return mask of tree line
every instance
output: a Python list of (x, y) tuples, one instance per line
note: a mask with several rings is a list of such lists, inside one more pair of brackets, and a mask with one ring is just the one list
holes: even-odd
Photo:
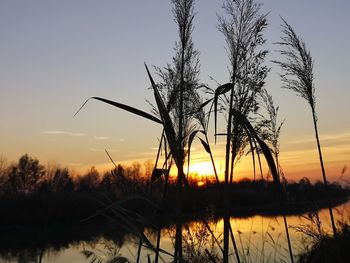
[(130, 191), (137, 188), (141, 188), (147, 185), (149, 180), (146, 178), (150, 177), (151, 164), (147, 162), (142, 165), (136, 161), (130, 166), (123, 166), (119, 164), (112, 170), (100, 173), (93, 165), (87, 172), (80, 174), (75, 174), (67, 168), (62, 168), (58, 165), (50, 165), (45, 166), (40, 163), (38, 159), (32, 157), (27, 154), (25, 154), (19, 158), (17, 163), (12, 164), (8, 164), (6, 158), (0, 156), (0, 194), (14, 194), (25, 195), (46, 192), (65, 192), (80, 191), (84, 192), (91, 191), (111, 191), (115, 189), (129, 190)]

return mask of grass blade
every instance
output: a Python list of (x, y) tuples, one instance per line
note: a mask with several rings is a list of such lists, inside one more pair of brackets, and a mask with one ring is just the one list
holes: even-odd
[(211, 150), (209, 144), (206, 143), (203, 139), (199, 138), (203, 146), (206, 151), (206, 152), (210, 154), (211, 152)]
[(163, 125), (169, 145), (171, 149), (170, 149), (173, 154), (176, 163), (178, 163), (180, 157), (176, 141), (176, 134), (170, 117), (166, 107), (165, 106), (161, 96), (155, 83), (152, 77), (146, 64), (145, 63), (145, 67), (147, 71), (154, 93), (155, 99), (157, 104), (158, 110), (161, 116)]
[(258, 143), (263, 154), (264, 154), (266, 161), (268, 165), (274, 181), (275, 183), (278, 187), (278, 189), (281, 189), (281, 186), (278, 173), (277, 170), (273, 157), (269, 148), (264, 141), (261, 140), (257, 134), (253, 127), (244, 115), (243, 115), (238, 111), (234, 109), (232, 109), (233, 114), (238, 121), (244, 126), (247, 132), (247, 133), (251, 134)]
[(233, 88), (233, 84), (231, 83), (227, 83), (223, 85), (218, 87), (215, 91), (214, 100), (214, 118), (215, 136), (215, 143), (216, 143), (217, 125), (217, 111), (218, 101), (219, 95), (225, 94)]
[(187, 159), (188, 163), (187, 176), (189, 173), (190, 157), (191, 147), (193, 141), (198, 132), (200, 132), (204, 134), (206, 133), (202, 130), (197, 130), (193, 131), (189, 136), (188, 143), (188, 157)]
[(162, 121), (150, 114), (135, 108), (130, 106), (113, 101), (106, 99), (98, 97), (92, 97), (88, 99), (84, 102), (84, 103), (74, 115), (75, 116), (77, 115), (86, 104), (89, 100), (93, 99), (98, 100), (116, 107), (132, 113), (140, 116), (153, 121), (157, 123), (162, 124)]

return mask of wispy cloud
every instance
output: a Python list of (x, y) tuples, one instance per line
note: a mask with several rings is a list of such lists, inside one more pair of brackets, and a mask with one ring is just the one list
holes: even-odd
[[(89, 151), (96, 152), (105, 152), (105, 149), (96, 148), (89, 148)], [(106, 149), (108, 152), (112, 153), (116, 153), (120, 152), (120, 150), (114, 149)]]
[[(322, 142), (327, 143), (335, 143), (342, 142), (340, 143), (348, 142), (349, 144), (350, 140), (350, 133), (349, 131), (347, 132), (340, 133), (326, 134), (321, 134), (320, 139)], [(293, 140), (290, 140), (286, 143), (291, 144), (299, 144), (314, 143), (315, 141), (315, 137), (313, 136), (306, 136), (308, 137), (303, 137), (297, 138)]]
[(94, 148), (89, 148), (89, 151), (96, 152), (103, 152), (106, 150), (102, 149)]
[(109, 137), (101, 136), (94, 136), (94, 139), (99, 140), (106, 140), (111, 139)]
[(64, 135), (76, 137), (85, 136), (88, 134), (82, 133), (70, 132), (66, 131), (54, 130), (48, 130), (46, 131), (42, 131), (41, 134), (52, 135)]

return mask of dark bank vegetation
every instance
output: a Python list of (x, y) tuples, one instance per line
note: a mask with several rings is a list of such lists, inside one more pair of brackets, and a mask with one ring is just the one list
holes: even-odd
[(330, 235), (324, 228), (325, 224), (321, 221), (318, 212), (313, 212), (309, 213), (304, 217), (307, 223), (305, 224), (293, 227), (296, 231), (302, 233), (304, 237), (303, 238), (304, 248), (302, 253), (298, 257), (298, 262), (303, 263), (321, 263), (332, 262), (336, 263), (349, 262), (350, 254), (349, 248), (350, 244), (350, 238), (349, 211), (342, 211), (342, 217), (337, 221), (337, 234), (334, 236)]
[[(168, 215), (170, 224), (171, 215), (175, 213), (175, 208), (172, 204), (176, 201), (177, 188), (175, 179), (168, 180), (168, 192), (163, 201), (163, 190), (166, 182), (161, 177), (152, 182), (152, 174), (137, 163), (125, 168), (121, 165), (110, 171), (101, 174), (94, 167), (82, 175), (71, 176), (69, 169), (55, 167), (44, 167), (38, 160), (27, 155), (23, 155), (17, 163), (3, 167), (0, 179), (0, 210), (5, 212), (0, 219), (1, 225), (38, 224), (77, 224), (83, 219), (100, 210), (107, 204), (113, 201), (124, 200), (132, 196), (141, 196), (146, 197), (163, 209), (163, 213)], [(290, 182), (286, 184), (286, 189), (290, 202), (288, 206), (281, 210), (279, 197), (274, 190), (275, 186), (272, 181), (243, 179), (230, 185), (229, 197), (230, 201), (230, 214), (237, 216), (247, 216), (257, 214), (280, 214), (284, 212), (291, 214), (320, 209), (325, 206), (326, 194), (322, 183), (318, 181), (312, 184), (306, 177), (297, 182)], [(223, 196), (224, 184), (217, 184), (214, 176), (203, 178), (199, 187), (197, 177), (189, 177), (188, 184), (183, 190), (182, 197), (187, 201), (183, 203), (183, 214), (186, 219), (204, 216), (208, 209), (217, 216), (223, 215), (224, 194)], [(334, 205), (346, 200), (350, 193), (349, 189), (333, 182), (329, 187), (329, 194), (333, 200)], [(143, 202), (135, 201), (129, 201), (124, 205), (130, 209), (152, 216), (153, 211), (152, 206), (146, 207)], [(102, 216), (93, 220), (103, 220)]]

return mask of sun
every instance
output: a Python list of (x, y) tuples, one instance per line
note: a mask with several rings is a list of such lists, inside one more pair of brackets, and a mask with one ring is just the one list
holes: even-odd
[[(205, 175), (209, 176), (210, 175), (214, 175), (214, 172), (213, 168), (212, 163), (208, 161), (209, 162), (196, 162), (191, 164), (190, 166), (189, 173), (196, 173), (201, 176), (205, 176)], [(219, 171), (217, 168), (217, 172), (219, 173)]]

